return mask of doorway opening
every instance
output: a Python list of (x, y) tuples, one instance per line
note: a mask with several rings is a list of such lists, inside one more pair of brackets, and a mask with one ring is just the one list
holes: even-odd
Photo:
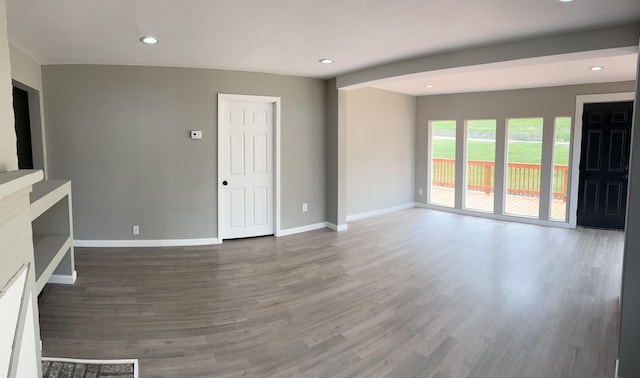
[(46, 157), (45, 134), (41, 118), (41, 104), (39, 91), (12, 79), (13, 91), (13, 105), (15, 124), (15, 129), (17, 140), (18, 163), (19, 169), (38, 169), (42, 170), (46, 179), (48, 177)]
[(33, 161), (31, 127), (29, 112), (28, 92), (19, 88), (14, 86), (13, 89), (13, 101), (14, 119), (17, 144), (18, 165), (19, 169), (34, 169)]

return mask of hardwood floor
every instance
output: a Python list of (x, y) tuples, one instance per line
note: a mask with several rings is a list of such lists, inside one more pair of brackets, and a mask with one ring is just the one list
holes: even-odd
[(412, 209), (349, 223), (346, 233), (321, 230), (276, 239), (272, 237), (227, 241), (223, 245), (197, 248), (137, 249), (76, 249), (77, 282), (74, 286), (48, 285), (40, 299), (41, 331), (45, 356), (85, 358), (140, 358), (141, 377), (224, 377), (229, 376), (326, 377), (602, 377), (613, 378), (618, 341), (618, 305), (623, 237), (622, 232), (585, 229), (570, 230), (501, 222), (422, 209)]

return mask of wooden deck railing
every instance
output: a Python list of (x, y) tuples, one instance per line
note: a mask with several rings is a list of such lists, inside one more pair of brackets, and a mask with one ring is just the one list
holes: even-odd
[[(540, 197), (540, 174), (541, 168), (539, 164), (521, 163), (508, 163), (507, 175), (506, 177), (508, 194), (532, 197)], [(469, 160), (467, 170), (468, 174), (467, 183), (467, 189), (477, 191), (484, 191), (487, 195), (494, 191), (494, 179), (495, 162)], [(434, 186), (455, 188), (455, 160), (451, 159), (433, 158), (433, 164), (432, 181)], [(568, 165), (554, 165), (553, 198), (566, 201), (568, 178)]]

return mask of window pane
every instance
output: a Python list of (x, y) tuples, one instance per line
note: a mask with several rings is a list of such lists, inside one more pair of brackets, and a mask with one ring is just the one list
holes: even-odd
[(554, 220), (566, 221), (567, 189), (569, 177), (569, 171), (568, 167), (571, 136), (571, 117), (557, 117), (555, 121), (554, 146), (554, 168), (552, 182), (552, 190), (551, 211), (550, 218)]
[(496, 125), (496, 120), (466, 120), (467, 134), (467, 162), (465, 208), (469, 209), (489, 212), (493, 212), (494, 208), (494, 185), (495, 163)]
[(543, 118), (522, 118), (520, 119), (509, 119), (507, 124), (508, 134), (507, 150), (508, 154), (507, 163), (505, 212), (514, 215), (533, 217), (539, 217), (540, 180), (542, 147), (543, 123)]
[(455, 201), (455, 167), (456, 145), (456, 121), (431, 121), (431, 175), (430, 198), (430, 203), (445, 206), (454, 207)]

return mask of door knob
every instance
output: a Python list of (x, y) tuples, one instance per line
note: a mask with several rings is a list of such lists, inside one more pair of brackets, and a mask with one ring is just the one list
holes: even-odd
[(227, 186), (228, 184), (228, 183), (226, 180), (222, 182), (223, 187), (224, 186)]

